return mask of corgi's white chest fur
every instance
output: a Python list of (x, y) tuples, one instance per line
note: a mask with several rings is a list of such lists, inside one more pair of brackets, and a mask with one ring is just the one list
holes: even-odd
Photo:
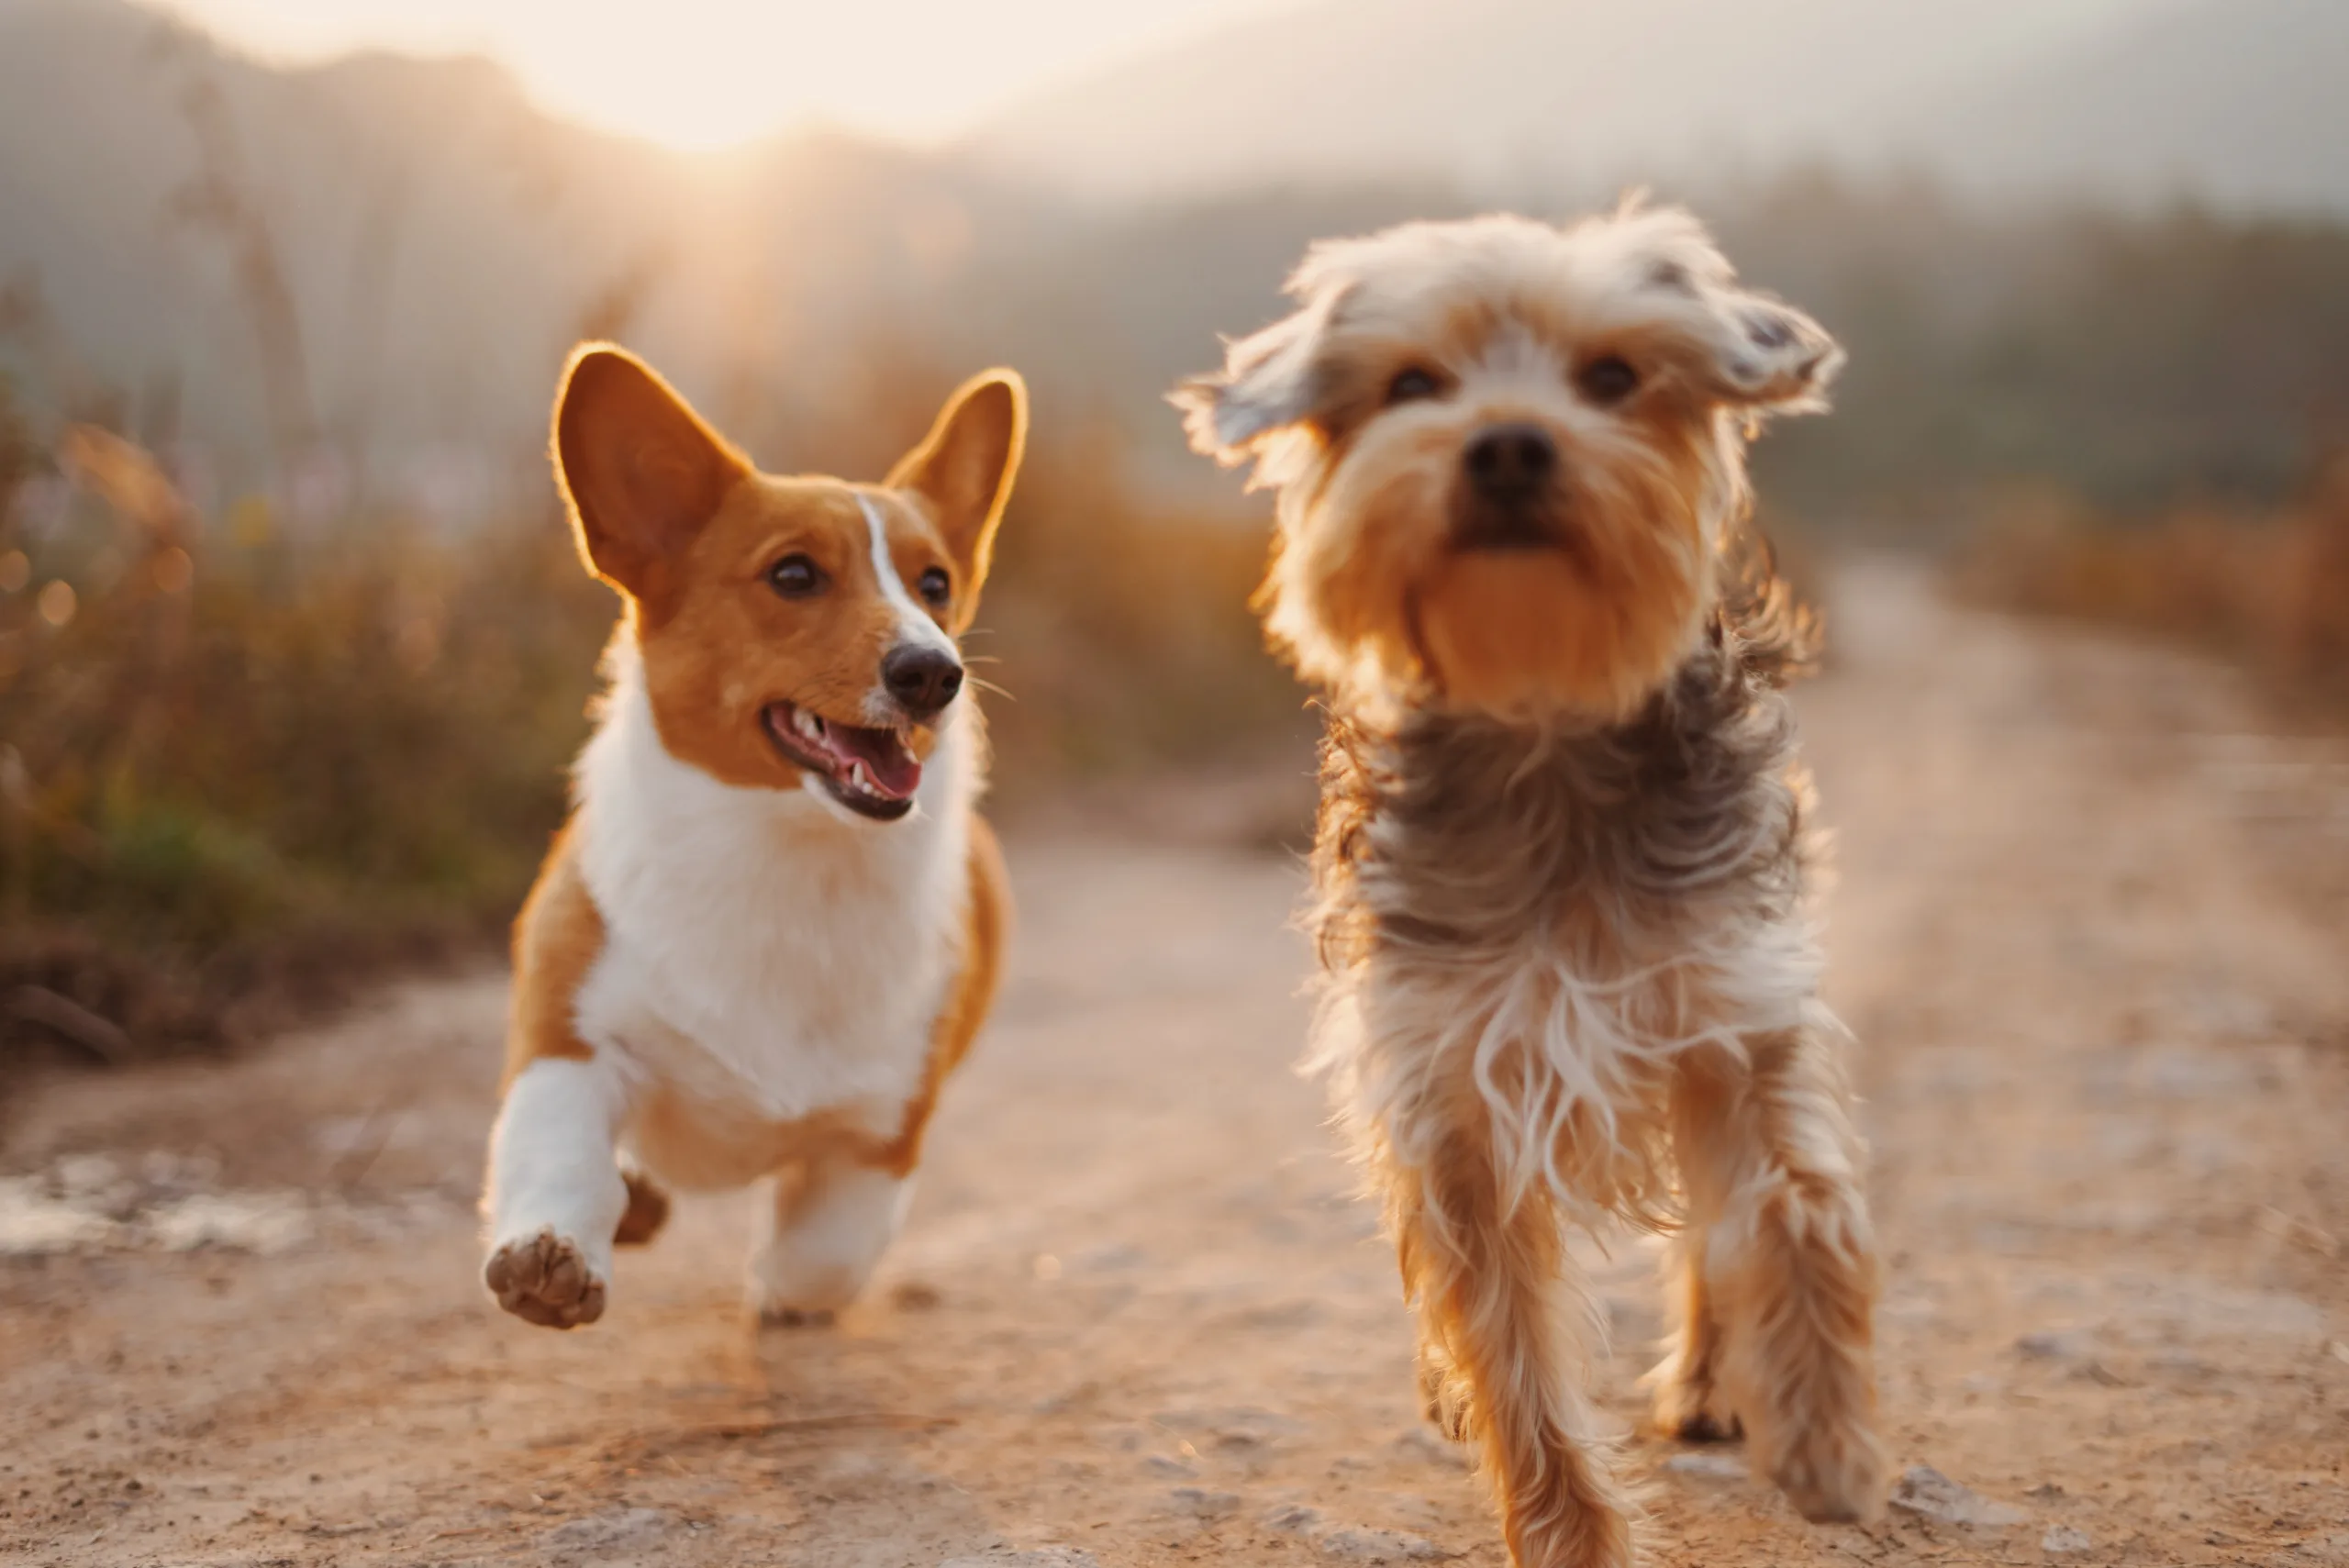
[(674, 757), (660, 740), (634, 648), (615, 648), (608, 706), (579, 764), (580, 867), (606, 929), (606, 946), (576, 998), (579, 1035), (600, 1053), (610, 1052), (632, 1079), (705, 1110), (708, 1140), (746, 1142), (739, 1151), (704, 1142), (687, 1161), (650, 1148), (639, 1151), (680, 1185), (725, 1184), (758, 1175), (763, 1129), (825, 1112), (844, 1112), (885, 1136), (924, 1078), (933, 1028), (959, 957), (959, 931), (969, 893), (969, 807), (977, 773), (963, 719), (949, 715), (907, 817), (890, 824), (858, 819), (809, 788), (782, 791), (731, 786)]

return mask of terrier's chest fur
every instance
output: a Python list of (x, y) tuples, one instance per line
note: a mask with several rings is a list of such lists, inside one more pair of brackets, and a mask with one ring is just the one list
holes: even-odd
[(1639, 716), (1620, 725), (1549, 729), (1483, 717), (1419, 709), (1384, 726), (1337, 718), (1327, 740), (1311, 926), (1326, 969), (1321, 1062), (1388, 1127), (1439, 1125), (1449, 1119), (1386, 1115), (1430, 1096), (1479, 1095), (1487, 1105), (1505, 1171), (1633, 1219), (1656, 1218), (1670, 1203), (1664, 1100), (1675, 1062), (1690, 1051), (1742, 1051), (1744, 1040), (1811, 1022), (1820, 963), (1805, 899), (1814, 849), (1805, 821), (1809, 790), (1767, 642), (1748, 640), (1726, 616)]

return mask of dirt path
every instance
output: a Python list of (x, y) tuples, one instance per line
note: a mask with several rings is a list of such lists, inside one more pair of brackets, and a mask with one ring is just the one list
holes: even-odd
[[(49, 1564), (589, 1562), (922, 1568), (962, 1558), (1041, 1565), (1503, 1560), (1475, 1482), (1416, 1420), (1393, 1268), (1320, 1126), (1318, 1093), (1290, 1074), (1303, 1020), (1291, 862), (1240, 850), (1034, 834), (1012, 846), (1025, 920), (1006, 1003), (942, 1118), (912, 1223), (873, 1298), (831, 1332), (753, 1332), (736, 1307), (745, 1205), (693, 1206), (651, 1253), (625, 1254), (606, 1322), (569, 1337), (521, 1328), (479, 1295), (471, 1204), (497, 1058), (501, 979), (410, 987), (340, 1027), (239, 1063), (60, 1082), (16, 1114), (0, 1158), (0, 1232), (28, 1254), (0, 1260), (0, 1561)], [(1654, 1479), (1653, 1562), (1716, 1565), (1868, 1562), (2349, 1564), (2349, 748), (2261, 737), (2225, 678), (2185, 662), (1951, 613), (1897, 569), (1854, 573), (1839, 603), (1841, 668), (1806, 694), (1805, 715), (1844, 871), (1833, 908), (1834, 997), (1860, 1034), (1890, 1281), (1882, 1318), (1884, 1400), (1900, 1462), (1944, 1473), (1978, 1524), (1901, 1510), (1874, 1530), (1807, 1528), (1725, 1453), (1631, 1445)], [(1658, 1317), (1643, 1251), (1621, 1246), (1601, 1268), (1620, 1347), (1600, 1386), (1628, 1425)]]

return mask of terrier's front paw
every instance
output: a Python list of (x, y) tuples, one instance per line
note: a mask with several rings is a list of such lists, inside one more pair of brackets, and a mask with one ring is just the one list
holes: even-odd
[(1801, 1434), (1775, 1455), (1767, 1473), (1803, 1518), (1816, 1523), (1872, 1521), (1883, 1516), (1887, 1488), (1887, 1461), (1880, 1440), (1868, 1426), (1856, 1422), (1828, 1423)]
[(496, 1248), (484, 1264), (483, 1280), (504, 1310), (540, 1326), (566, 1329), (595, 1321), (603, 1314), (607, 1287), (577, 1243), (556, 1235), (550, 1227), (532, 1236), (510, 1240)]
[(1417, 1369), (1423, 1418), (1449, 1441), (1466, 1442), (1474, 1430), (1473, 1396), (1466, 1385), (1453, 1373), (1449, 1360), (1437, 1351), (1422, 1346), (1419, 1356)]
[(1679, 1441), (1694, 1445), (1736, 1442), (1743, 1438), (1743, 1429), (1739, 1418), (1732, 1414), (1724, 1419), (1709, 1411), (1700, 1409), (1665, 1429), (1667, 1434)]
[(1743, 1437), (1742, 1426), (1734, 1413), (1719, 1408), (1717, 1394), (1709, 1376), (1682, 1374), (1677, 1369), (1667, 1367), (1660, 1370), (1653, 1408), (1653, 1428), (1665, 1438), (1694, 1444), (1730, 1442)]

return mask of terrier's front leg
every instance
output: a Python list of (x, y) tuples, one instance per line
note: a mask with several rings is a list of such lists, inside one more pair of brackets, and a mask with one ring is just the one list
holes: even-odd
[(802, 1171), (780, 1174), (751, 1263), (751, 1300), (763, 1321), (792, 1326), (823, 1322), (859, 1296), (902, 1223), (912, 1195), (912, 1175), (844, 1160), (813, 1162)]
[(1686, 1068), (1675, 1099), (1675, 1135), (1694, 1218), (1703, 1224), (1702, 1251), (1690, 1260), (1701, 1272), (1721, 1337), (1708, 1362), (1724, 1404), (1743, 1420), (1756, 1471), (1772, 1477), (1804, 1516), (1814, 1520), (1873, 1520), (1884, 1510), (1888, 1457), (1876, 1424), (1871, 1318), (1878, 1269), (1860, 1174), (1862, 1151), (1834, 1049), (1836, 1034), (1823, 1025), (1753, 1038), (1743, 1073)]
[(1397, 1158), (1387, 1137), (1373, 1143), (1373, 1165), (1385, 1186), (1406, 1289), (1419, 1323), (1421, 1391), (1430, 1415), (1444, 1431), (1475, 1442), (1498, 1503), (1512, 1568), (1625, 1568), (1632, 1561), (1630, 1507), (1609, 1465), (1593, 1411), (1578, 1385), (1597, 1334), (1586, 1284), (1571, 1267), (1555, 1208), (1542, 1190), (1510, 1200), (1496, 1173), (1490, 1129), (1480, 1120), (1433, 1144), (1433, 1159), (1417, 1167)]
[(503, 1309), (535, 1324), (566, 1329), (598, 1319), (606, 1306), (614, 1239), (629, 1200), (614, 1151), (626, 1098), (618, 1074), (599, 1058), (547, 1057), (533, 1061), (512, 1081), (493, 1136), (489, 1189), (485, 1201), (491, 1243), (483, 1279)]
[(1689, 1194), (1690, 1224), (1672, 1248), (1667, 1267), (1675, 1296), (1675, 1329), (1669, 1353), (1645, 1380), (1654, 1388), (1653, 1406), (1655, 1429), (1666, 1437), (1695, 1443), (1733, 1440), (1743, 1434), (1738, 1416), (1721, 1407), (1716, 1378), (1721, 1336), (1705, 1270), (1707, 1234), (1699, 1216), (1718, 1210), (1705, 1207), (1702, 1194)]

